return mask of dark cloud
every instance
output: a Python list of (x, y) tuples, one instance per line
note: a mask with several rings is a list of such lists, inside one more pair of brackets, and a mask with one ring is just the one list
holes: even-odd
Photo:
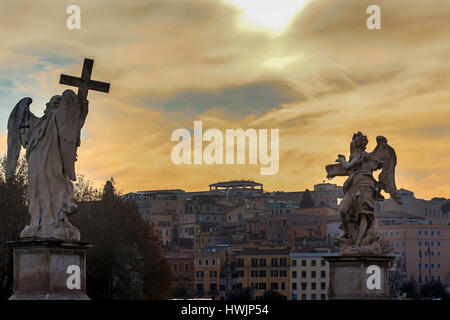
[(302, 101), (306, 98), (289, 84), (280, 82), (260, 82), (236, 86), (226, 87), (216, 90), (195, 90), (180, 92), (176, 94), (171, 98), (164, 101), (156, 98), (144, 101), (148, 105), (162, 105), (165, 111), (172, 112), (182, 112), (198, 114), (214, 108), (222, 108), (225, 112), (233, 115), (244, 116), (250, 114), (262, 114), (271, 109), (279, 107), (281, 104)]

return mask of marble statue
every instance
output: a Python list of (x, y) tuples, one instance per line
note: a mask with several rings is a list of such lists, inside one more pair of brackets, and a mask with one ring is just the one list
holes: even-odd
[[(381, 240), (374, 229), (374, 200), (380, 201), (384, 200), (381, 190), (388, 193), (396, 203), (401, 204), (402, 200), (395, 183), (395, 168), (397, 160), (394, 149), (388, 145), (386, 137), (377, 136), (377, 147), (371, 152), (366, 152), (368, 141), (367, 136), (360, 132), (356, 132), (353, 136), (350, 146), (350, 156), (348, 162), (344, 155), (338, 155), (337, 164), (326, 165), (327, 178), (331, 179), (337, 176), (349, 176), (343, 186), (344, 197), (338, 208), (341, 219), (340, 229), (344, 231), (343, 235), (335, 240), (341, 255), (380, 255), (387, 254), (390, 249), (387, 243)], [(373, 172), (380, 169), (382, 170), (378, 177), (378, 182), (373, 176)]]
[(30, 110), (31, 98), (24, 98), (17, 103), (10, 115), (8, 122), (8, 142), (6, 180), (10, 181), (14, 175), (21, 147), (26, 149), (25, 157), (28, 164), (28, 182), (27, 199), (29, 206), (30, 222), (21, 233), (21, 238), (36, 238), (68, 240), (80, 241), (80, 232), (66, 219), (77, 211), (77, 206), (73, 201), (73, 188), (72, 181), (76, 181), (75, 164), (77, 157), (77, 149), (80, 145), (80, 133), (88, 113), (88, 104), (87, 95), (89, 89), (105, 92), (109, 92), (109, 84), (90, 80), (94, 60), (85, 59), (82, 78), (61, 75), (60, 83), (71, 85), (78, 87), (78, 94), (71, 90), (66, 90), (60, 95), (53, 96), (47, 104), (43, 117), (36, 117)]

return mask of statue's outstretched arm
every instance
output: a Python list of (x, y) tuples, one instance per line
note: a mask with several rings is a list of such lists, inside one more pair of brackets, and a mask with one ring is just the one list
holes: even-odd
[(340, 163), (345, 169), (349, 169), (353, 167), (355, 165), (361, 162), (362, 158), (360, 154), (355, 157), (350, 161), (346, 161), (345, 156), (341, 155), (338, 155), (338, 159), (336, 161)]

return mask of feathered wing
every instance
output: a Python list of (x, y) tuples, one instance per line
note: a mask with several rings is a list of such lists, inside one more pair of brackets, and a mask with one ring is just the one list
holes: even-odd
[(372, 153), (372, 155), (379, 164), (378, 168), (381, 168), (382, 170), (378, 177), (381, 188), (391, 196), (398, 204), (402, 203), (401, 197), (397, 189), (395, 181), (395, 169), (397, 161), (395, 150), (387, 143), (387, 139), (382, 136), (377, 136), (377, 146)]
[(62, 95), (59, 107), (55, 110), (61, 155), (63, 166), (63, 171), (71, 180), (76, 181), (75, 167), (77, 146), (80, 131), (82, 106), (76, 94), (71, 90), (66, 90)]
[(7, 156), (6, 179), (8, 181), (12, 179), (15, 173), (17, 163), (22, 143), (26, 148), (26, 142), (21, 135), (24, 134), (26, 128), (25, 127), (30, 125), (30, 118), (35, 116), (30, 112), (29, 107), (32, 102), (32, 99), (27, 97), (20, 100), (13, 109), (8, 119)]

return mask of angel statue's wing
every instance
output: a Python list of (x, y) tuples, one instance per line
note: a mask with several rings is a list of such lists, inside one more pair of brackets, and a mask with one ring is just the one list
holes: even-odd
[(395, 182), (395, 168), (397, 161), (396, 153), (392, 147), (387, 143), (387, 139), (382, 136), (378, 136), (376, 140), (377, 140), (377, 147), (373, 150), (372, 155), (378, 164), (377, 170), (378, 169), (382, 168), (382, 172), (380, 173), (378, 178), (381, 189), (390, 194), (393, 200), (395, 200), (398, 204), (402, 204), (402, 199), (397, 189)]
[(7, 156), (6, 179), (8, 181), (12, 179), (15, 173), (18, 158), (20, 153), (21, 145), (26, 146), (26, 139), (22, 136), (25, 132), (25, 130), (30, 124), (30, 118), (35, 116), (30, 112), (29, 107), (32, 102), (32, 99), (27, 97), (20, 100), (16, 105), (12, 111), (9, 117), (8, 121), (7, 152)]
[(77, 144), (79, 137), (82, 118), (82, 106), (76, 94), (71, 90), (65, 90), (61, 97), (61, 101), (58, 108), (55, 110), (61, 155), (63, 166), (63, 171), (71, 180), (75, 181), (76, 179), (75, 168)]

